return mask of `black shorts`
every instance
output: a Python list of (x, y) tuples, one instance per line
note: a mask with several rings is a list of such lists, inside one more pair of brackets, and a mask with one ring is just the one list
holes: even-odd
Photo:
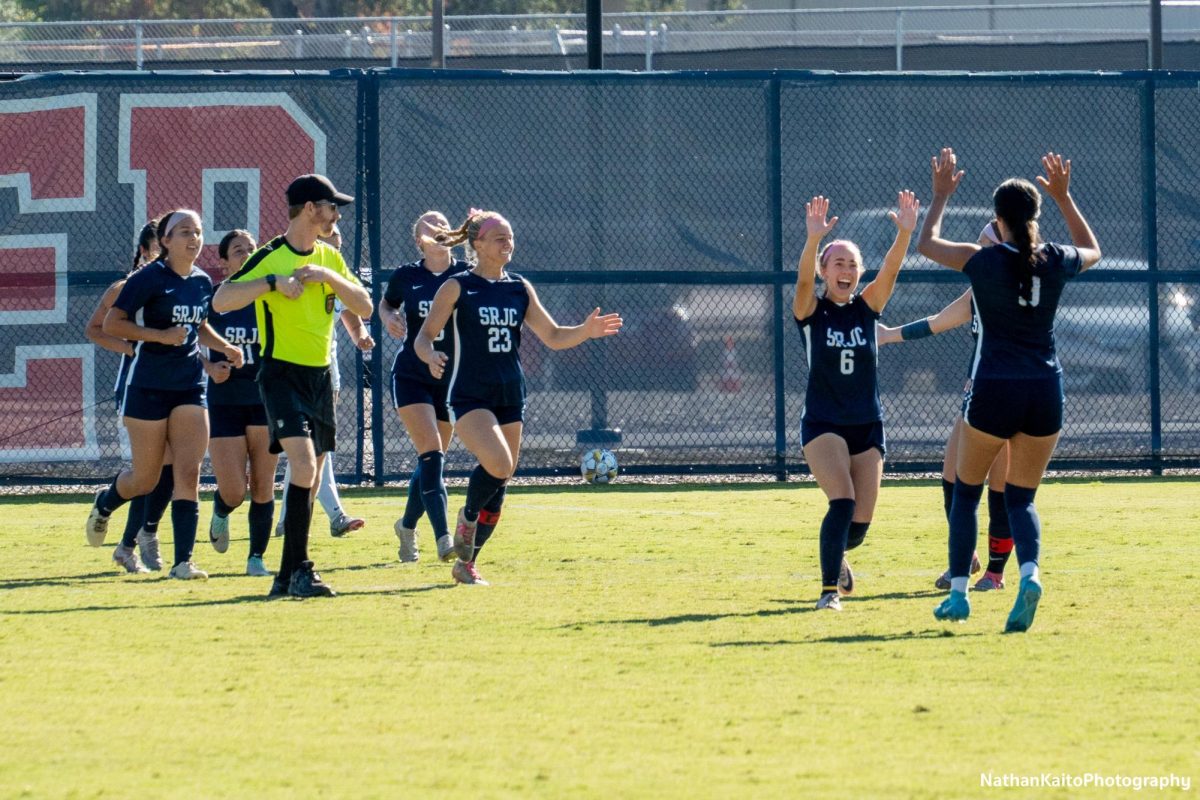
[(268, 425), (265, 409), (261, 404), (251, 405), (219, 405), (211, 404), (208, 408), (208, 412), (210, 427), (210, 438), (231, 438), (244, 437), (248, 427)]
[(873, 448), (877, 449), (882, 456), (886, 456), (886, 440), (882, 421), (851, 425), (842, 425), (801, 419), (801, 438), (802, 446), (806, 446), (817, 437), (829, 433), (839, 436), (845, 441), (851, 456), (857, 455)]
[(207, 408), (206, 387), (201, 384), (184, 390), (173, 390), (155, 389), (133, 386), (126, 387), (123, 401), (120, 406), (122, 416), (140, 420), (155, 421), (167, 419), (175, 407), (192, 405)]
[(303, 366), (273, 359), (263, 359), (257, 379), (265, 410), (270, 439), (269, 451), (274, 454), (284, 452), (280, 441), (286, 438), (303, 437), (312, 438), (316, 454), (335, 451), (335, 434), (336, 428), (331, 377), (328, 368)]
[(498, 384), (484, 384), (456, 385), (449, 401), (455, 419), (460, 418), (473, 410), (484, 409), (491, 411), (501, 425), (523, 421), (526, 392), (524, 380), (520, 378), (506, 383)]
[(1006, 379), (990, 378), (976, 379), (964, 394), (963, 419), (970, 426), (982, 432), (999, 438), (1008, 439), (1018, 433), (1039, 437), (1057, 434), (1062, 428), (1064, 397), (1061, 373), (1047, 378), (1025, 379)]
[(449, 422), (448, 385), (430, 384), (393, 371), (391, 383), (393, 406), (398, 409), (412, 404), (427, 404), (433, 406), (436, 418), (440, 421)]
[(520, 405), (506, 405), (496, 406), (487, 401), (470, 399), (460, 402), (451, 403), (453, 414), (453, 420), (457, 420), (473, 410), (484, 409), (491, 411), (500, 425), (523, 421), (524, 404)]

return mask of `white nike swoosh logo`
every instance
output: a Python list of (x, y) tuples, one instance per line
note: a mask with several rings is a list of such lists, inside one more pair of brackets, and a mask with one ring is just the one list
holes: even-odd
[(468, 295), (474, 295), (478, 293), (477, 291), (469, 291), (469, 290), (465, 293)]
[(413, 285), (411, 288), (414, 290), (416, 290), (422, 288), (423, 285)]

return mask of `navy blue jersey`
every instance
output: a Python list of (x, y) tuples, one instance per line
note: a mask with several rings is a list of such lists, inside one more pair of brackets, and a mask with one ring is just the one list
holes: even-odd
[[(241, 348), (244, 362), (241, 368), (232, 369), (228, 378), (223, 383), (214, 383), (210, 378), (208, 382), (208, 399), (210, 405), (260, 405), (262, 401), (256, 381), (259, 369), (260, 353), (256, 310), (253, 304), (225, 313), (211, 312), (208, 321), (216, 333), (232, 344)], [(214, 362), (222, 362), (228, 360), (222, 352), (209, 349), (209, 359)]]
[(177, 326), (188, 327), (188, 336), (182, 345), (169, 345), (144, 341), (135, 342), (135, 352), (128, 376), (129, 385), (157, 389), (184, 390), (204, 383), (204, 374), (199, 354), (198, 331), (208, 317), (214, 292), (211, 280), (205, 272), (194, 266), (188, 276), (181, 277), (160, 260), (148, 264), (128, 277), (113, 306), (124, 311), (133, 322), (144, 327), (164, 330)]
[(805, 342), (809, 373), (803, 419), (841, 425), (858, 425), (882, 420), (882, 409), (878, 393), (876, 320), (880, 317), (859, 294), (843, 306), (825, 297), (819, 297), (814, 311), (807, 319), (797, 321)]
[(1028, 300), (1020, 295), (1020, 255), (1014, 247), (1006, 244), (984, 249), (970, 258), (962, 270), (971, 280), (978, 330), (972, 373), (972, 378), (1038, 378), (1052, 376), (1062, 371), (1055, 349), (1054, 320), (1060, 297), (1066, 282), (1079, 274), (1081, 262), (1077, 248), (1047, 243), (1040, 248), (1043, 259), (1035, 271)]
[(451, 321), (455, 350), (458, 356), (451, 373), (449, 395), (452, 403), (458, 398), (493, 399), (497, 405), (520, 405), (523, 401), (523, 376), (519, 356), (521, 329), (529, 303), (529, 295), (523, 279), (515, 273), (507, 272), (499, 280), (493, 281), (480, 277), (471, 271), (454, 276), (462, 288)]
[(456, 358), (453, 338), (445, 328), (434, 341), (434, 348), (449, 357), (441, 380), (433, 378), (427, 365), (414, 354), (413, 343), (431, 307), (433, 298), (437, 291), (450, 276), (467, 271), (470, 266), (466, 261), (454, 260), (443, 273), (433, 273), (426, 269), (424, 259), (401, 266), (394, 271), (387, 284), (384, 299), (390, 307), (402, 309), (405, 317), (406, 336), (395, 358), (392, 369), (395, 374), (404, 379), (414, 379), (435, 385), (447, 385)]

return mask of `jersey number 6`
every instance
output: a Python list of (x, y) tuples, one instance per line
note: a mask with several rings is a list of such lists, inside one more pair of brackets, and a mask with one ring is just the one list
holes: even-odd
[(840, 372), (845, 375), (849, 375), (853, 373), (854, 369), (854, 361), (853, 359), (854, 353), (853, 349), (842, 349), (840, 356)]

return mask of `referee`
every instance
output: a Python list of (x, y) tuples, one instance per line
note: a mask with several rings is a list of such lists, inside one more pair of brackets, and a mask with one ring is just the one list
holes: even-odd
[(322, 582), (307, 554), (312, 501), (326, 455), (335, 449), (335, 419), (330, 371), (330, 348), (337, 300), (358, 316), (368, 318), (373, 310), (369, 294), (347, 267), (339, 252), (318, 239), (329, 236), (340, 218), (339, 207), (352, 203), (354, 198), (338, 192), (326, 176), (311, 174), (298, 177), (286, 188), (289, 222), (287, 230), (252, 254), (239, 271), (221, 286), (213, 300), (213, 309), (223, 313), (255, 303), (263, 358), (258, 380), (268, 420), (271, 453), (286, 452), (292, 475), (287, 487), (282, 560), (269, 595), (299, 597), (334, 596), (334, 591)]

